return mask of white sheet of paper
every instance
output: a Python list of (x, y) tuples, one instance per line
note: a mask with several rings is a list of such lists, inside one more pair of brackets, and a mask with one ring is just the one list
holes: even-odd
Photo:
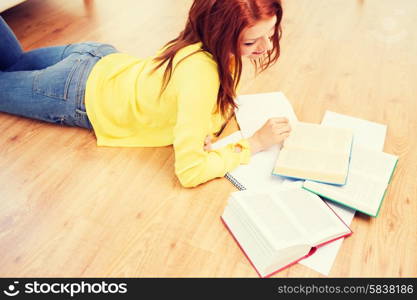
[(240, 95), (237, 99), (238, 108), (236, 111), (236, 118), (241, 130), (243, 137), (247, 138), (251, 136), (264, 125), (267, 120), (274, 117), (286, 117), (289, 119), (290, 123), (298, 120), (289, 101), (282, 92), (273, 92), (271, 93), (252, 94), (246, 95)]
[(367, 149), (379, 151), (383, 151), (386, 134), (387, 130), (387, 126), (385, 125), (357, 118), (341, 114), (330, 111), (326, 111), (321, 124), (334, 127), (343, 128), (348, 128), (353, 130), (354, 136), (353, 144)]

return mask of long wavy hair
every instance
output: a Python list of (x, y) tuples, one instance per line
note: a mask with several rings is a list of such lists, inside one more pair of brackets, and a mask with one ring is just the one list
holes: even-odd
[(227, 120), (236, 105), (234, 101), (237, 87), (241, 78), (242, 64), (240, 47), (243, 29), (256, 25), (258, 21), (276, 16), (277, 20), (272, 40), (273, 48), (260, 58), (251, 60), (255, 67), (255, 73), (259, 74), (275, 63), (278, 59), (280, 54), (281, 23), (283, 12), (281, 0), (194, 0), (189, 13), (185, 28), (178, 37), (166, 43), (164, 51), (154, 59), (158, 63), (153, 72), (168, 62), (163, 77), (163, 83), (160, 94), (165, 90), (172, 75), (174, 57), (179, 50), (187, 46), (202, 41), (202, 49), (192, 53), (182, 59), (179, 63), (184, 59), (200, 51), (207, 51), (212, 55), (217, 64), (220, 83), (217, 101), (217, 110)]

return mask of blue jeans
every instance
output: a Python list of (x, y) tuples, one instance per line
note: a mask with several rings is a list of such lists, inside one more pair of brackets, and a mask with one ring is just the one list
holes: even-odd
[(84, 97), (87, 79), (94, 65), (103, 57), (118, 51), (110, 45), (90, 42), (53, 47), (42, 48), (27, 52), (23, 52), (22, 47), (9, 27), (0, 16), (0, 112), (5, 112), (11, 114), (30, 118), (63, 125), (83, 127), (91, 130), (92, 126), (86, 113)]

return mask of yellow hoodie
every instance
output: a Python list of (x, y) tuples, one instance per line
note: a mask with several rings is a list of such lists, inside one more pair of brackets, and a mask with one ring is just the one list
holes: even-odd
[[(152, 147), (173, 145), (175, 154), (175, 172), (183, 187), (192, 187), (217, 177), (221, 177), (241, 164), (247, 164), (250, 159), (250, 151), (248, 142), (245, 138), (234, 144), (228, 145), (220, 149), (207, 152), (203, 150), (205, 137), (219, 131), (225, 120), (216, 111), (218, 94), (220, 83), (216, 63), (209, 52), (201, 51), (190, 56), (177, 65), (178, 61), (190, 54), (201, 49), (201, 42), (182, 48), (174, 58), (172, 76), (164, 93), (159, 97), (165, 65), (152, 74), (150, 72), (156, 64), (153, 59), (162, 49), (153, 57), (142, 59), (121, 53), (116, 53), (106, 56), (95, 65), (87, 81), (85, 100), (87, 113), (96, 134), (98, 146), (129, 147)], [(236, 153), (235, 148), (239, 145), (242, 151)]]

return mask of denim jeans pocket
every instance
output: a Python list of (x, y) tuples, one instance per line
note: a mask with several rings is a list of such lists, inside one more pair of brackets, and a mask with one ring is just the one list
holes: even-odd
[(33, 87), (33, 92), (37, 94), (53, 98), (64, 100), (68, 100), (72, 80), (77, 71), (82, 65), (82, 59), (78, 58), (72, 58), (68, 57), (68, 58), (52, 66), (42, 70), (38, 71), (34, 78)]

